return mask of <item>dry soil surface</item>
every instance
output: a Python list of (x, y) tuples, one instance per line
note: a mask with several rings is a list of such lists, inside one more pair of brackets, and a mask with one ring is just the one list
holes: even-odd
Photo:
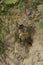
[[(36, 30), (34, 35), (33, 38), (33, 42), (31, 47), (27, 46), (29, 47), (27, 48), (24, 46), (23, 46), (19, 43), (16, 41), (15, 43), (14, 31), (15, 33), (15, 24), (13, 23), (10, 27), (9, 25), (10, 30), (10, 34), (6, 35), (5, 39), (8, 46), (6, 50), (4, 56), (3, 54), (1, 58), (0, 56), (0, 65), (43, 65), (43, 31), (40, 30), (38, 26), (38, 23), (34, 23), (35, 27), (35, 31)], [(18, 21), (19, 24), (23, 23), (25, 25), (33, 24), (29, 22), (31, 22), (31, 21), (27, 15), (23, 13), (19, 16), (11, 16), (9, 20), (11, 24), (12, 20), (14, 21), (14, 19)], [(6, 19), (6, 21), (7, 21), (7, 20)]]

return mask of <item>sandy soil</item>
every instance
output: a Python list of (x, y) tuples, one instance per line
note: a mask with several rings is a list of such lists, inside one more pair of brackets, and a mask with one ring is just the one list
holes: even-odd
[[(43, 65), (43, 31), (40, 30), (38, 26), (38, 23), (34, 23), (34, 24), (32, 24), (33, 22), (31, 22), (31, 20), (29, 19), (29, 16), (26, 15), (25, 13), (23, 13), (20, 16), (12, 16), (10, 17), (10, 24), (9, 24), (10, 26), (9, 27), (10, 28), (10, 33), (8, 35), (5, 36), (5, 40), (8, 46), (7, 48), (4, 55), (2, 55), (2, 57), (0, 57), (0, 65)], [(26, 48), (26, 47), (21, 45), (20, 43), (18, 43), (17, 41), (15, 42), (14, 32), (15, 32), (15, 25), (13, 21), (17, 21), (19, 24), (23, 23), (24, 25), (28, 25), (31, 24), (35, 26), (35, 30), (37, 31), (35, 33), (33, 37), (33, 42), (31, 47), (28, 46), (28, 48)], [(13, 22), (13, 24), (12, 25), (10, 25)], [(12, 21), (12, 20), (14, 20)], [(7, 21), (7, 20), (6, 21)]]

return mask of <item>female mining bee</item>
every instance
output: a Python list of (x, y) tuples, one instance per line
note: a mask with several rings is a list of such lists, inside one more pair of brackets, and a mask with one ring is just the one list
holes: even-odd
[(32, 33), (31, 29), (32, 31), (32, 26), (25, 26), (23, 24), (19, 25), (17, 30), (16, 33), (17, 31), (16, 38), (20, 43), (32, 45), (32, 41), (33, 41), (32, 37)]

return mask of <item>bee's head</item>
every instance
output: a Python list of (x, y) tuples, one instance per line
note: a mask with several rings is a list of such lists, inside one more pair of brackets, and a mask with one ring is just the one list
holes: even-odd
[(19, 29), (23, 29), (24, 27), (24, 25), (22, 23), (20, 26), (19, 24)]

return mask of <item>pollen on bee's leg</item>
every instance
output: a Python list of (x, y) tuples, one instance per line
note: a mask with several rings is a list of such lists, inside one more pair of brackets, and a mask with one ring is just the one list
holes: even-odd
[(19, 38), (23, 37), (22, 36), (22, 34), (19, 34)]

